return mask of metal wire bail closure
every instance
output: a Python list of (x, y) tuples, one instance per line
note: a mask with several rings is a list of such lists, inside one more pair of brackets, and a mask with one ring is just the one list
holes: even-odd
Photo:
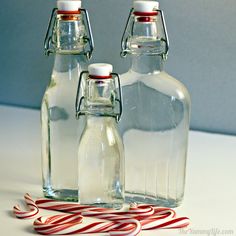
[(89, 48), (85, 53), (89, 61), (90, 58), (91, 60), (93, 49), (94, 51), (94, 41), (92, 33), (90, 21), (88, 11), (85, 9), (81, 8), (80, 10), (84, 16), (83, 19), (85, 19), (85, 26), (88, 33), (88, 37), (85, 38), (87, 39), (89, 44)]
[[(54, 8), (52, 11), (49, 21), (48, 25), (47, 30), (44, 41), (44, 49), (45, 55), (49, 56), (51, 54), (55, 52), (55, 48), (52, 46), (52, 42), (53, 32), (55, 26), (58, 8)], [(90, 22), (89, 15), (86, 9), (81, 8), (79, 9), (83, 15), (82, 19), (85, 19), (85, 23), (86, 31), (88, 32), (88, 36), (85, 36), (86, 41), (89, 43), (89, 48), (84, 52), (83, 52), (87, 57), (88, 60), (91, 59), (93, 50), (94, 50), (94, 42), (91, 27)]]
[(130, 33), (131, 24), (133, 27), (134, 21), (134, 15), (133, 17), (134, 8), (131, 8), (126, 24), (125, 29), (122, 36), (121, 43), (121, 51), (120, 55), (123, 57), (126, 57), (128, 52), (127, 45), (128, 38), (130, 35), (129, 31)]
[[(83, 108), (83, 102), (85, 98), (83, 94), (84, 94), (84, 91), (81, 91), (81, 86), (84, 78), (86, 80), (89, 74), (89, 72), (88, 71), (84, 71), (80, 73), (79, 81), (77, 89), (76, 100), (75, 106), (76, 114), (76, 119), (79, 119), (80, 116), (85, 115), (87, 114), (85, 110)], [(120, 120), (122, 113), (123, 109), (122, 104), (122, 97), (120, 79), (119, 74), (115, 73), (111, 73), (111, 75), (114, 80), (116, 84), (116, 88), (118, 88), (118, 98), (115, 99), (119, 106), (118, 106), (119, 108), (118, 113), (115, 113), (114, 116), (115, 117), (117, 122)]]
[(58, 9), (56, 8), (55, 7), (52, 11), (49, 21), (45, 37), (44, 42), (44, 49), (45, 55), (49, 56), (49, 55), (55, 51), (51, 44), (52, 44), (52, 40), (53, 30), (55, 25), (57, 12)]
[[(76, 114), (76, 119), (80, 119), (78, 118), (82, 115), (85, 115), (85, 112), (81, 109), (82, 103), (84, 99), (84, 96), (80, 94), (84, 92), (85, 91), (81, 91), (82, 80), (83, 80), (85, 74), (87, 75), (86, 78), (87, 79), (89, 72), (87, 71), (82, 71), (80, 74), (79, 81), (77, 89), (76, 98), (75, 106)], [(80, 100), (79, 98), (80, 96)]]
[[(130, 36), (130, 32), (132, 32), (132, 29), (134, 25), (134, 9), (133, 7), (130, 11), (126, 24), (124, 32), (122, 37), (121, 44), (121, 54), (120, 52), (121, 57), (126, 57), (129, 52), (129, 50), (127, 44), (128, 40)], [(167, 56), (169, 51), (169, 40), (165, 21), (164, 14), (162, 10), (157, 9), (156, 12), (160, 14), (164, 33), (164, 38), (161, 38), (161, 40), (165, 42), (165, 51), (162, 55), (163, 59), (167, 60)]]
[(116, 113), (116, 117), (117, 123), (120, 119), (123, 111), (122, 102), (122, 96), (121, 87), (120, 78), (119, 74), (115, 73), (111, 73), (111, 75), (115, 78), (117, 79), (115, 80), (117, 84), (116, 83), (116, 88), (118, 88), (118, 95), (119, 97), (115, 99), (116, 101), (119, 105), (119, 110), (117, 114)]

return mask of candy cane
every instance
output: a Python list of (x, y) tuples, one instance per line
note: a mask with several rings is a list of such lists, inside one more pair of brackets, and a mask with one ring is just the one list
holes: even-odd
[[(14, 212), (18, 218), (28, 218), (38, 214), (40, 208), (65, 212), (66, 214), (57, 215), (48, 217), (40, 217), (34, 221), (34, 228), (38, 233), (47, 235), (50, 234), (73, 234), (78, 233), (82, 234), (93, 233), (105, 233), (109, 232), (112, 235), (117, 236), (121, 235), (126, 236), (133, 236), (138, 234), (143, 228), (143, 230), (171, 228), (179, 228), (186, 227), (190, 222), (187, 217), (181, 217), (177, 218), (174, 210), (172, 209), (145, 204), (131, 204), (129, 209), (126, 211), (119, 211), (91, 206), (80, 205), (76, 203), (68, 203), (47, 199), (39, 199), (35, 203), (27, 193), (25, 199), (26, 203), (30, 209), (30, 211), (24, 212), (17, 206), (14, 207)], [(94, 217), (101, 220), (106, 220), (104, 221), (99, 221), (88, 224), (82, 223), (83, 217)]]
[(80, 205), (76, 203), (66, 203), (48, 199), (38, 199), (40, 200), (36, 200), (36, 203), (39, 208), (43, 208), (43, 209), (60, 211), (68, 213), (81, 213), (83, 216), (100, 218), (110, 220), (116, 220), (110, 216), (111, 214), (118, 215), (125, 215), (130, 218), (141, 219), (145, 217), (156, 215), (160, 215), (160, 218), (164, 216), (169, 215), (175, 216), (175, 211), (169, 208), (157, 207), (150, 205), (145, 204), (139, 205), (131, 204), (131, 205), (129, 210), (125, 212), (108, 210), (107, 208), (101, 208), (90, 206), (85, 205), (87, 206)]
[(180, 218), (168, 219), (167, 218), (155, 220), (154, 218), (150, 219), (146, 219), (141, 221), (140, 222), (142, 226), (142, 230), (162, 229), (167, 229), (182, 228), (188, 226), (189, 224), (190, 223), (188, 218), (186, 217), (178, 217)]
[[(34, 228), (38, 233), (45, 234), (55, 234), (59, 235), (64, 234), (74, 234), (78, 233), (82, 234), (95, 233), (103, 233), (110, 232), (110, 235), (137, 235), (141, 229), (146, 230), (150, 229), (177, 228), (183, 227), (189, 225), (189, 219), (185, 217), (178, 218), (174, 219), (162, 219), (158, 221), (151, 219), (147, 219), (140, 222), (136, 220), (132, 219), (121, 220), (108, 222), (97, 222), (89, 224), (85, 224), (81, 225), (81, 216), (74, 214), (70, 215), (67, 214), (63, 215), (59, 215), (51, 217), (41, 217), (37, 219), (34, 223)], [(66, 221), (63, 220), (66, 219)]]
[(59, 235), (68, 234), (84, 234), (101, 233), (105, 233), (109, 232), (111, 236), (112, 235), (117, 235), (134, 236), (138, 234), (141, 230), (141, 226), (139, 221), (133, 219), (125, 220), (117, 222), (97, 222), (86, 224), (81, 225), (82, 217), (77, 214), (65, 214), (61, 215), (58, 215), (50, 217), (40, 217), (34, 221), (34, 228), (38, 233), (46, 235), (53, 234)]
[(22, 211), (19, 205), (17, 205), (13, 207), (13, 211), (16, 216), (17, 217), (23, 219), (30, 218), (36, 216), (38, 214), (39, 210), (37, 206), (28, 193), (27, 192), (24, 196), (26, 204), (29, 209), (28, 211)]

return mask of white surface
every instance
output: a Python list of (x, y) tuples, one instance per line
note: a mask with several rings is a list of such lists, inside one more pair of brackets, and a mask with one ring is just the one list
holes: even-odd
[[(188, 163), (187, 164), (187, 178), (185, 199), (182, 206), (176, 209), (178, 216), (189, 216), (192, 223), (188, 228), (182, 231), (178, 230), (167, 230), (145, 231), (139, 235), (181, 236), (182, 235), (236, 235), (236, 209), (235, 205), (236, 197), (236, 189), (235, 185), (236, 175), (236, 137), (196, 132), (190, 132)], [(0, 107), (0, 215), (1, 235), (8, 236), (22, 236), (35, 234), (32, 228), (32, 220), (20, 220), (15, 218), (12, 214), (12, 208), (14, 204), (21, 203), (24, 193), (28, 192), (35, 198), (42, 197), (41, 182), (40, 137), (40, 128), (39, 111), (1, 106)], [(45, 211), (41, 211), (41, 216), (50, 213)], [(221, 230), (232, 230), (233, 232), (229, 231), (225, 232)]]
[(65, 11), (78, 11), (79, 8), (81, 8), (81, 1), (79, 0), (58, 0), (57, 2), (57, 6), (58, 10)]
[(155, 1), (134, 1), (133, 6), (134, 6), (134, 10), (138, 12), (153, 12), (155, 10), (159, 9), (159, 2)]
[(95, 76), (108, 76), (112, 73), (113, 67), (111, 64), (101, 63), (93, 63), (95, 64), (90, 64), (88, 67), (89, 74)]

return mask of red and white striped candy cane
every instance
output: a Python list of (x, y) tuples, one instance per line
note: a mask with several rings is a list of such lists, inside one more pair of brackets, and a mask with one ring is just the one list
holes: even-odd
[(30, 209), (27, 211), (22, 211), (19, 205), (17, 205), (13, 207), (13, 211), (16, 216), (17, 217), (22, 219), (31, 218), (37, 215), (39, 211), (38, 207), (37, 206), (28, 193), (27, 192), (24, 196), (26, 204), (26, 206)]
[(125, 216), (129, 218), (134, 218), (139, 220), (146, 217), (157, 215), (161, 218), (171, 215), (173, 218), (175, 215), (175, 211), (171, 209), (167, 208), (159, 207), (154, 206), (145, 204), (139, 205), (135, 204), (131, 204), (131, 205), (128, 211), (118, 211), (110, 210), (106, 208), (100, 208), (92, 206), (88, 206), (80, 205), (76, 203), (68, 203), (47, 199), (38, 199), (40, 200), (36, 200), (36, 203), (39, 208), (43, 208), (43, 209), (60, 211), (68, 213), (81, 213), (83, 216), (100, 218), (101, 219), (114, 220), (116, 219), (111, 219), (111, 214), (116, 215), (121, 215)]
[(180, 217), (178, 218), (164, 218), (160, 219), (160, 218), (157, 219), (153, 218), (149, 219), (149, 218), (142, 220), (140, 222), (142, 226), (142, 230), (146, 230), (161, 229), (169, 229), (182, 228), (188, 226), (190, 222), (188, 217)]
[[(25, 197), (27, 205), (32, 209), (28, 212), (21, 211), (19, 207), (14, 207), (14, 212), (18, 218), (26, 218), (34, 216), (38, 213), (38, 208), (44, 208), (42, 209), (61, 211), (67, 213), (48, 217), (39, 217), (34, 223), (34, 229), (41, 234), (73, 234), (78, 233), (82, 234), (93, 233), (104, 233), (108, 232), (112, 235), (117, 235), (130, 236), (137, 235), (141, 229), (145, 230), (171, 228), (179, 228), (186, 227), (190, 222), (187, 217), (181, 217), (177, 218), (174, 210), (172, 209), (145, 204), (131, 204), (129, 210), (125, 211), (119, 211), (91, 206), (86, 206), (75, 203), (69, 203), (46, 199), (40, 199), (35, 202), (31, 199), (28, 193)], [(99, 221), (88, 224), (82, 223), (83, 216), (86, 217), (94, 217), (101, 220), (106, 220), (104, 221)]]
[(141, 230), (141, 225), (139, 221), (132, 219), (123, 220), (118, 222), (113, 221), (109, 222), (98, 222), (83, 224), (81, 224), (82, 220), (82, 216), (75, 214), (65, 214), (61, 215), (58, 215), (50, 217), (40, 217), (34, 221), (34, 228), (38, 233), (46, 235), (53, 234), (57, 235), (70, 234), (81, 234), (104, 233), (108, 233), (108, 232), (112, 235), (134, 236), (138, 234)]

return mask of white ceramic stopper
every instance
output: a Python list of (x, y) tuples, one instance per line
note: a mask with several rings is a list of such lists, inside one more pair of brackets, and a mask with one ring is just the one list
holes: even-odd
[(81, 8), (81, 0), (57, 0), (57, 7), (59, 11), (79, 11), (77, 10)]
[(102, 63), (95, 63), (88, 66), (88, 68), (89, 74), (95, 76), (109, 76), (111, 72), (112, 74), (113, 68), (114, 67), (110, 64)]
[(134, 11), (137, 12), (152, 12), (159, 9), (159, 2), (155, 1), (151, 1), (145, 0), (147, 1), (134, 1), (133, 5), (134, 7)]

